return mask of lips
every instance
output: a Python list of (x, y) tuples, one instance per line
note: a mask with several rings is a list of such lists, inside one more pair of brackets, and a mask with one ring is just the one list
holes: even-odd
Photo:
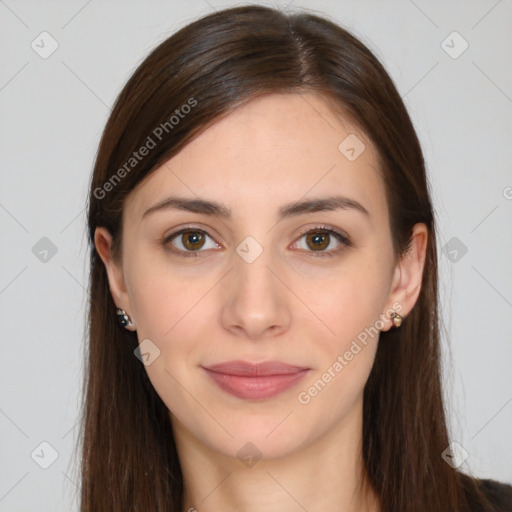
[(202, 368), (213, 381), (223, 390), (239, 398), (259, 400), (274, 397), (295, 385), (309, 372), (310, 368), (291, 365), (277, 361), (272, 361), (256, 364), (243, 361), (230, 361)]

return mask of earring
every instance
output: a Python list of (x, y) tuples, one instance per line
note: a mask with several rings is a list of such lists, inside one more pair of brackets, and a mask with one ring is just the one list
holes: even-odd
[(390, 316), (390, 317), (393, 321), (395, 327), (400, 327), (401, 323), (402, 323), (403, 317), (399, 314), (395, 312), (393, 312)]
[(117, 308), (117, 319), (119, 323), (121, 326), (126, 328), (132, 326), (132, 323), (130, 318), (123, 309)]

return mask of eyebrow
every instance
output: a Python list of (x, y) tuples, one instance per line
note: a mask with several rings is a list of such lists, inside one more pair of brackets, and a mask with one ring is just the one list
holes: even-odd
[[(279, 219), (283, 219), (303, 214), (321, 211), (348, 210), (352, 209), (361, 213), (368, 217), (371, 216), (365, 207), (355, 200), (341, 196), (330, 196), (328, 197), (292, 202), (281, 207), (278, 212)], [(217, 202), (203, 199), (181, 197), (177, 196), (170, 196), (146, 210), (142, 216), (142, 219), (153, 213), (170, 210), (179, 210), (208, 215), (230, 220), (232, 212), (230, 208)]]

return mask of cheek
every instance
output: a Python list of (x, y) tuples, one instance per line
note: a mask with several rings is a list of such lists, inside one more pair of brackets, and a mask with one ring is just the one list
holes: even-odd
[[(161, 372), (165, 368), (181, 381), (189, 370), (197, 366), (200, 357), (210, 344), (204, 342), (212, 333), (212, 325), (216, 325), (220, 301), (215, 298), (215, 288), (218, 278), (210, 273), (204, 277), (199, 277), (197, 269), (194, 275), (177, 270), (169, 265), (143, 266), (140, 259), (140, 269), (146, 269), (132, 275), (130, 300), (136, 315), (139, 343), (146, 339), (151, 340), (159, 349), (160, 357), (151, 365), (146, 368), (150, 377), (157, 369)], [(169, 376), (163, 375), (166, 385), (170, 385)]]
[(379, 321), (387, 296), (388, 282), (383, 278), (384, 274), (376, 265), (366, 264), (360, 260), (359, 265), (344, 269), (338, 273), (337, 277), (318, 281), (304, 285), (298, 294), (307, 298), (304, 302), (313, 313), (311, 317), (321, 323), (333, 349), (338, 349), (367, 328), (377, 325), (378, 329), (382, 328)]
[(207, 302), (201, 299), (205, 291), (199, 283), (193, 284), (171, 275), (155, 267), (139, 279), (133, 279), (134, 299), (132, 303), (137, 315), (137, 335), (140, 343), (148, 339), (158, 348), (154, 349), (158, 355), (145, 369), (153, 386), (170, 411), (182, 413), (187, 417), (202, 414), (192, 396), (198, 396), (194, 377), (197, 370), (197, 354), (201, 352), (201, 342), (209, 330), (204, 327), (213, 324), (205, 309)]
[[(328, 354), (344, 352), (354, 339), (376, 324), (382, 311), (387, 283), (383, 277), (382, 267), (366, 252), (350, 258), (337, 268), (316, 268), (315, 274), (305, 277), (290, 273), (286, 279), (293, 293), (289, 294), (287, 307), (291, 317), (290, 329), (302, 331), (305, 339), (316, 340), (317, 348)], [(147, 338), (154, 341), (161, 350), (184, 353), (192, 351), (194, 347), (205, 336), (205, 330), (211, 333), (212, 326), (218, 325), (223, 303), (228, 298), (215, 287), (219, 285), (219, 272), (195, 269), (177, 269), (168, 264), (152, 261), (144, 261), (144, 254), (133, 257), (132, 263), (137, 263), (130, 276), (130, 299), (138, 326), (138, 334), (141, 341)]]
[(367, 293), (362, 293), (358, 286), (339, 288), (337, 293), (332, 293), (329, 301), (325, 302), (323, 310), (318, 303), (318, 311), (323, 311), (322, 320), (328, 328), (327, 335), (310, 338), (316, 340), (315, 347), (321, 357), (317, 358), (322, 362), (315, 369), (315, 378), (321, 377), (325, 383), (345, 381), (344, 388), (344, 394), (350, 394), (349, 388), (362, 386), (371, 368), (375, 354), (379, 337), (379, 333), (382, 327), (379, 322), (381, 312), (379, 308), (381, 302)]
[(201, 298), (206, 292), (208, 288), (208, 279), (197, 280), (191, 275), (184, 275), (169, 265), (162, 264), (162, 262), (154, 262), (146, 265), (140, 260), (131, 280), (130, 302), (136, 314), (139, 334), (162, 342), (173, 337), (174, 332), (190, 323), (190, 315), (194, 315), (194, 310), (201, 307)]
[(334, 282), (324, 296), (317, 294), (311, 297), (312, 308), (328, 328), (322, 328), (323, 335), (315, 334), (310, 323), (305, 325), (304, 332), (309, 332), (309, 339), (313, 341), (310, 353), (315, 359), (314, 373), (298, 389), (296, 399), (302, 413), (316, 417), (322, 417), (327, 424), (347, 415), (361, 397), (367, 380), (372, 368), (379, 340), (379, 333), (382, 327), (379, 323), (382, 304), (382, 296), (379, 292), (379, 285), (376, 281), (376, 276), (366, 273)]

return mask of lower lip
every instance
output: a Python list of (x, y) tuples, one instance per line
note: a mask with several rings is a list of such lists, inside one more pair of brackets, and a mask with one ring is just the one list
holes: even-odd
[(279, 394), (290, 388), (303, 379), (309, 370), (306, 369), (295, 373), (283, 375), (269, 375), (254, 377), (238, 376), (216, 372), (203, 368), (207, 373), (221, 389), (239, 398), (258, 400), (270, 398)]

